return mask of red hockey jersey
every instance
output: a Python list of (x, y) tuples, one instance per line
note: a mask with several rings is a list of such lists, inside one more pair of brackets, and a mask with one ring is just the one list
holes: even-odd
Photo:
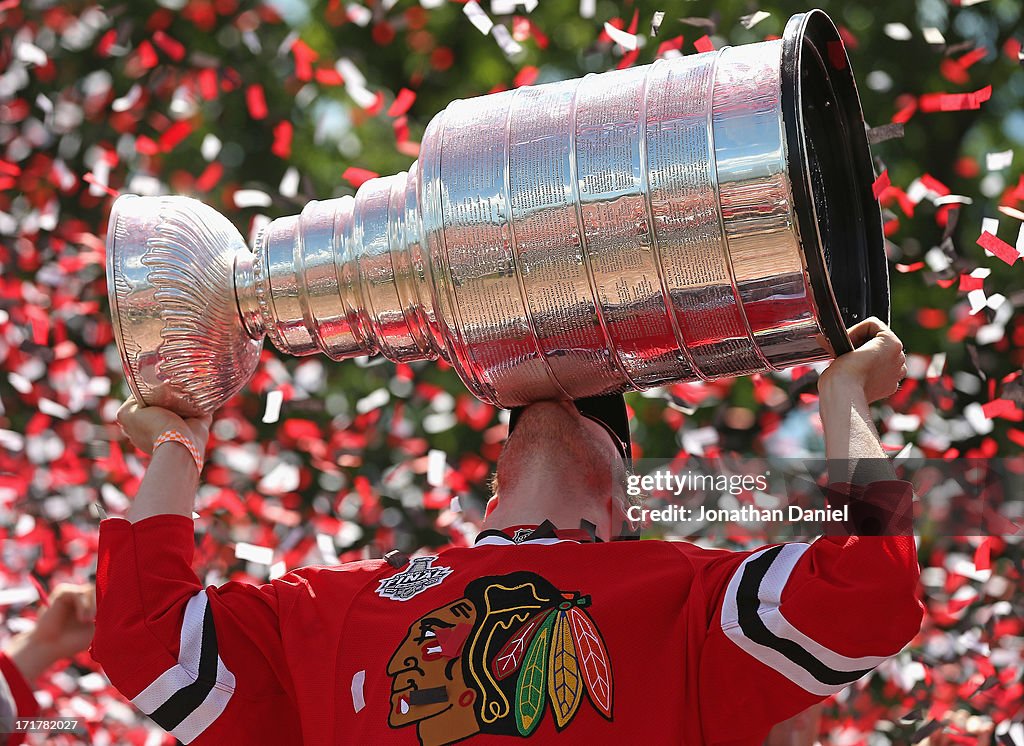
[[(435, 555), (417, 556), (399, 568), (381, 560), (301, 569), (260, 587), (235, 582), (203, 589), (192, 569), (193, 521), (182, 516), (155, 516), (135, 523), (109, 518), (101, 526), (96, 636), (91, 650), (112, 681), (135, 705), (184, 743), (239, 744), (387, 744), (512, 743), (511, 737), (542, 743), (759, 744), (773, 724), (842, 689), (900, 650), (918, 630), (922, 611), (916, 596), (918, 572), (913, 537), (827, 537), (744, 552), (708, 550), (683, 542), (645, 541), (587, 543), (551, 538), (516, 543), (507, 536), (491, 534), (470, 548), (452, 548)], [(880, 483), (882, 488), (906, 490), (904, 483)]]

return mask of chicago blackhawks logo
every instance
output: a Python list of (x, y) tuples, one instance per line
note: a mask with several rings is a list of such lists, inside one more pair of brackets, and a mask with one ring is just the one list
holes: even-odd
[(585, 698), (602, 717), (612, 720), (613, 690), (611, 663), (603, 640), (588, 610), (592, 598), (577, 591), (562, 591), (540, 576), (526, 571), (501, 576), (480, 578), (468, 584), (462, 597), (415, 620), (389, 661), (386, 673), (393, 678), (389, 724), (394, 729), (416, 724), (420, 743), (426, 746), (450, 744), (480, 733), (528, 737), (536, 730), (550, 708), (557, 731), (567, 728), (579, 713)]

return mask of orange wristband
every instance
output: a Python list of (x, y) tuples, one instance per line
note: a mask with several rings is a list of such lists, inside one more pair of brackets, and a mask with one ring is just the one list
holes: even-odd
[(176, 442), (186, 447), (192, 456), (199, 472), (202, 472), (204, 460), (202, 455), (190, 438), (178, 431), (173, 429), (169, 429), (160, 434), (154, 442), (154, 451), (159, 446), (167, 442)]

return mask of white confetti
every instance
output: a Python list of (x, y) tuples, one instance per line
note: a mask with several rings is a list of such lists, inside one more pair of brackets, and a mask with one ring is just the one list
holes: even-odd
[(973, 204), (973, 199), (967, 196), (961, 195), (952, 194), (948, 195), (939, 196), (933, 200), (935, 207), (952, 204), (956, 204), (969, 205)]
[(937, 379), (942, 375), (946, 362), (946, 352), (941, 352), (936, 354), (932, 357), (927, 369), (926, 376), (927, 379)]
[(0, 606), (29, 604), (35, 602), (39, 597), (38, 592), (34, 585), (28, 585), (11, 588), (0, 589)]
[(655, 36), (657, 35), (665, 15), (665, 11), (657, 11), (654, 12), (651, 24), (651, 35)]
[(330, 535), (322, 533), (318, 533), (316, 539), (318, 549), (325, 564), (339, 564), (339, 560), (333, 539)]
[(998, 235), (999, 221), (997, 218), (988, 217), (984, 217), (982, 221), (982, 233), (988, 232), (994, 236)]
[(475, 0), (469, 0), (463, 7), (463, 12), (480, 32), (485, 35), (489, 34), (494, 25), (491, 19)]
[(762, 10), (760, 10), (752, 14), (741, 17), (740, 22), (743, 27), (749, 30), (770, 16), (770, 13)]
[(922, 179), (916, 178), (908, 187), (906, 193), (909, 200), (916, 204), (920, 203), (924, 199), (934, 202), (940, 195), (926, 185)]
[(920, 416), (911, 414), (893, 413), (885, 421), (886, 426), (889, 430), (903, 432), (914, 432), (921, 426), (921, 420)]
[(0, 447), (13, 452), (20, 452), (24, 447), (25, 439), (23, 435), (11, 430), (0, 429)]
[(974, 336), (976, 344), (984, 346), (996, 343), (1005, 337), (1005, 326), (993, 323), (984, 325), (978, 328)]
[(279, 561), (272, 564), (269, 569), (268, 578), (270, 580), (274, 580), (284, 575), (287, 571), (284, 561)]
[(580, 0), (579, 11), (579, 15), (583, 18), (589, 19), (594, 17), (596, 10), (596, 0)]
[(356, 411), (360, 414), (364, 414), (387, 405), (390, 400), (390, 392), (385, 388), (379, 388), (366, 396), (358, 400), (356, 404)]
[(705, 447), (713, 444), (718, 441), (718, 431), (714, 428), (709, 426), (699, 428), (692, 430), (687, 430), (682, 433), (682, 444), (687, 453), (694, 455), (703, 455), (705, 451)]
[(997, 209), (1002, 213), (1012, 218), (1019, 220), (1024, 221), (1024, 211), (1005, 205), (999, 205)]
[(44, 414), (64, 420), (68, 419), (71, 413), (66, 407), (44, 397), (39, 399), (38, 405), (39, 411)]
[(335, 65), (336, 70), (340, 73), (345, 83), (346, 92), (360, 108), (366, 109), (376, 103), (377, 97), (366, 86), (366, 78), (354, 63), (346, 58), (340, 58)]
[(964, 407), (964, 416), (968, 423), (975, 432), (980, 435), (986, 435), (992, 431), (993, 427), (993, 422), (984, 413), (981, 403), (977, 402), (971, 402)]
[(207, 161), (211, 161), (217, 157), (220, 152), (222, 145), (221, 141), (215, 134), (209, 133), (204, 136), (200, 149), (202, 157)]
[(274, 552), (272, 548), (252, 544), (245, 542), (237, 542), (235, 549), (235, 558), (269, 566), (273, 563), (273, 558)]
[(258, 482), (258, 489), (265, 494), (276, 495), (284, 494), (298, 489), (301, 479), (300, 470), (296, 465), (284, 462), (280, 462)]
[(139, 84), (134, 84), (125, 95), (113, 101), (110, 108), (115, 112), (123, 112), (129, 110), (141, 97), (143, 90)]
[(95, 183), (90, 183), (88, 192), (92, 196), (103, 196), (107, 193), (104, 188), (109, 185), (110, 166), (106, 159), (102, 157), (97, 160), (92, 169), (92, 173), (95, 178)]
[(604, 30), (613, 41), (628, 51), (633, 51), (637, 49), (637, 36), (633, 34), (617, 28), (608, 22), (604, 22)]
[(360, 712), (365, 706), (365, 702), (363, 690), (365, 679), (365, 670), (360, 670), (354, 674), (351, 683), (351, 693), (354, 709), (356, 713)]
[(272, 202), (270, 195), (260, 190), (252, 189), (241, 189), (234, 192), (233, 198), (236, 208), (263, 207), (267, 207), (271, 206)]
[(46, 66), (48, 58), (44, 50), (37, 46), (27, 41), (22, 41), (15, 46), (15, 56), (17, 60), (29, 64), (39, 66)]
[(1019, 230), (1016, 242), (1015, 247), (1020, 254), (1024, 254), (1024, 224), (1022, 224)]
[(932, 247), (925, 255), (924, 259), (929, 268), (934, 272), (942, 272), (951, 266), (951, 261), (947, 254), (938, 247)]
[(517, 6), (522, 6), (527, 14), (531, 13), (538, 6), (538, 0), (491, 0), (490, 8), (492, 15), (510, 15), (514, 13)]
[(939, 29), (934, 27), (923, 27), (922, 32), (925, 40), (928, 44), (939, 45), (945, 44), (945, 38)]
[(283, 392), (277, 388), (268, 392), (267, 396), (265, 409), (262, 420), (263, 423), (273, 423), (278, 421), (283, 400)]
[(428, 454), (427, 483), (433, 487), (443, 486), (445, 474), (447, 467), (447, 457), (444, 451), (436, 449), (431, 449)]
[(905, 25), (901, 23), (889, 23), (884, 26), (884, 33), (889, 37), (898, 41), (905, 41), (912, 38), (912, 34), (909, 28)]
[(988, 302), (987, 297), (983, 289), (975, 289), (968, 292), (967, 297), (971, 309), (969, 314), (974, 315), (988, 306)]
[(346, 17), (357, 26), (364, 27), (368, 25), (372, 19), (373, 15), (372, 11), (367, 7), (353, 3), (346, 7)]
[(513, 39), (508, 29), (503, 24), (495, 24), (492, 30), (492, 35), (505, 55), (509, 57), (514, 57), (522, 52), (522, 48), (520, 44)]
[(1012, 164), (1014, 151), (1012, 149), (1004, 151), (986, 153), (986, 168), (990, 171), (999, 171), (1007, 168)]
[(289, 198), (294, 198), (298, 193), (298, 188), (300, 180), (300, 176), (298, 170), (293, 167), (289, 167), (286, 171), (279, 185), (279, 191), (282, 196)]

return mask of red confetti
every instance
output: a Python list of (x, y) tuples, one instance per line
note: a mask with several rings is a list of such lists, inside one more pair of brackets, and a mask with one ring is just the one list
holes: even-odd
[(633, 65), (639, 57), (639, 49), (626, 52), (622, 57), (620, 61), (616, 66), (616, 69), (625, 69)]
[(888, 170), (886, 169), (876, 178), (872, 186), (872, 190), (875, 200), (879, 199), (881, 195), (890, 185)]
[(694, 46), (698, 52), (702, 53), (714, 51), (714, 45), (708, 35), (704, 35), (696, 40), (695, 39)]
[(326, 68), (318, 68), (315, 72), (315, 81), (323, 85), (334, 86), (341, 86), (344, 82), (343, 77), (339, 71), (332, 67)]
[(319, 55), (300, 39), (296, 39), (293, 43), (291, 49), (295, 62), (295, 74), (298, 79), (302, 81), (309, 81), (312, 77), (312, 63), (317, 60)]
[(215, 187), (222, 177), (224, 168), (220, 162), (214, 162), (209, 164), (196, 181), (196, 188), (202, 192), (209, 192)]
[(990, 419), (994, 419), (998, 417), (1008, 416), (1011, 418), (1020, 411), (1014, 401), (1006, 399), (995, 399), (982, 405), (982, 410), (986, 417)]
[(982, 539), (975, 552), (974, 559), (974, 565), (977, 571), (991, 570), (991, 553), (993, 537), (987, 536)]
[(146, 69), (150, 69), (156, 66), (159, 61), (157, 54), (152, 45), (147, 41), (143, 41), (138, 48), (138, 55), (140, 64)]
[(377, 178), (380, 174), (366, 169), (355, 167), (348, 167), (342, 175), (342, 178), (349, 182), (355, 188), (357, 188), (367, 181), (373, 178)]
[(247, 107), (251, 117), (256, 120), (261, 120), (267, 117), (268, 110), (263, 87), (257, 83), (249, 85), (246, 89), (246, 97)]
[(920, 178), (921, 182), (925, 187), (941, 196), (949, 195), (951, 191), (946, 185), (926, 172)]
[[(916, 98), (912, 97), (901, 97), (897, 99), (898, 109), (891, 119), (892, 123), (907, 123), (916, 111), (918, 106)], [(905, 103), (900, 104), (901, 99)]]
[(904, 264), (898, 263), (894, 266), (898, 272), (906, 274), (922, 270), (926, 266), (922, 260), (911, 264)]
[(208, 100), (216, 99), (219, 93), (219, 87), (216, 70), (205, 68), (198, 72), (198, 82), (200, 93), (203, 99)]
[(513, 87), (521, 87), (530, 85), (535, 81), (539, 74), (539, 68), (532, 66), (524, 66), (516, 75), (513, 81)]
[(135, 147), (137, 151), (145, 155), (154, 155), (160, 152), (160, 146), (153, 140), (147, 136), (141, 135), (135, 139)]
[(152, 38), (155, 44), (169, 57), (176, 62), (180, 62), (184, 59), (186, 52), (184, 45), (169, 36), (164, 31), (160, 30), (154, 33)]
[(416, 99), (416, 93), (408, 88), (402, 88), (390, 106), (387, 111), (387, 115), (393, 117), (398, 117), (406, 114)]
[(293, 132), (293, 126), (290, 121), (283, 121), (275, 125), (273, 132), (274, 138), (271, 150), (273, 154), (283, 159), (289, 158), (291, 154), (291, 147)]
[(959, 286), (958, 288), (960, 292), (968, 292), (979, 289), (983, 289), (984, 279), (971, 276), (967, 274), (961, 274), (959, 278)]
[(966, 70), (985, 57), (988, 53), (988, 49), (984, 47), (979, 47), (959, 57), (958, 61), (959, 65)]
[(847, 68), (847, 58), (844, 47), (841, 41), (832, 40), (828, 42), (827, 47), (829, 60), (833, 68), (837, 70), (842, 70)]
[(115, 197), (121, 196), (118, 191), (99, 181), (92, 172), (91, 172), (84, 175), (83, 180), (90, 184), (95, 186), (101, 189), (110, 196)]
[(981, 104), (988, 100), (991, 96), (993, 86), (989, 85), (977, 91), (968, 93), (935, 93), (922, 95), (919, 100), (919, 105), (922, 112), (971, 110), (980, 108)]
[(1020, 255), (1016, 248), (998, 238), (998, 237), (986, 231), (981, 234), (977, 241), (978, 244), (1009, 265), (1013, 265), (1020, 257)]
[(186, 138), (192, 131), (192, 125), (187, 121), (182, 120), (171, 124), (163, 133), (159, 139), (159, 144), (161, 152), (168, 152), (172, 150)]
[(659, 58), (663, 57), (667, 51), (674, 50), (681, 51), (684, 43), (684, 37), (680, 35), (663, 42), (659, 45), (655, 56)]
[(856, 36), (844, 25), (839, 25), (838, 29), (841, 40), (847, 49), (856, 50), (859, 46), (859, 42)]

